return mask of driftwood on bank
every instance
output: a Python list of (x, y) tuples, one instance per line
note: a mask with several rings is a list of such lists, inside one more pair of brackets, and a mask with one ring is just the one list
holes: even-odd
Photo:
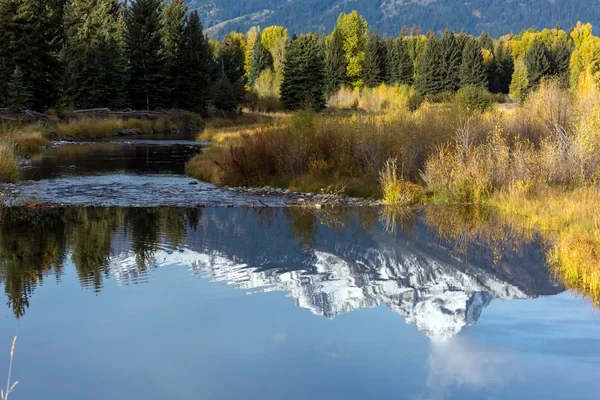
[(111, 112), (110, 109), (106, 108), (95, 108), (91, 109), (86, 109), (74, 110), (73, 113), (78, 114), (97, 113), (109, 113)]

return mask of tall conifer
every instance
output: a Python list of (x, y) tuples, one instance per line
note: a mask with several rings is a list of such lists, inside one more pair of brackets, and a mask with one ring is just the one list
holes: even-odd
[(378, 86), (385, 81), (386, 65), (385, 46), (378, 33), (377, 32), (370, 35), (365, 46), (364, 58), (362, 71), (363, 75), (363, 81), (366, 87), (374, 88)]
[(162, 49), (161, 22), (162, 0), (133, 0), (126, 11), (126, 46), (129, 63), (129, 76), (128, 87), (130, 102), (133, 107), (149, 109), (168, 104), (166, 83), (168, 74), (166, 68), (165, 58)]
[(182, 50), (177, 87), (177, 93), (178, 105), (182, 108), (200, 112), (204, 112), (208, 106), (210, 90), (210, 86), (215, 76), (215, 66), (213, 54), (208, 39), (205, 35), (197, 11), (193, 11), (189, 17), (189, 21), (184, 30)]
[(438, 94), (445, 90), (444, 82), (446, 78), (446, 74), (442, 69), (442, 64), (440, 61), (442, 53), (439, 40), (433, 38), (428, 39), (426, 48), (419, 58), (417, 62), (418, 67), (416, 77), (415, 86), (420, 93), (425, 95)]
[(398, 38), (393, 38), (388, 41), (386, 54), (387, 60), (387, 79), (390, 84), (411, 84), (413, 79), (413, 63), (409, 54), (408, 44), (404, 37), (400, 37)]
[(82, 108), (107, 107), (119, 107), (125, 105), (126, 60), (124, 53), (122, 14), (122, 8), (117, 0), (73, 0), (67, 4), (65, 12), (65, 20), (66, 42), (63, 52), (64, 74), (63, 82), (64, 90), (64, 101), (69, 105)]
[(188, 9), (186, 2), (183, 0), (171, 0), (165, 4), (162, 12), (161, 21), (162, 25), (161, 30), (162, 47), (165, 59), (166, 75), (166, 89), (171, 103), (175, 103), (176, 99), (175, 89), (182, 48), (183, 38), (183, 34), (187, 20), (186, 14)]
[(302, 35), (292, 42), (286, 60), (284, 67), (284, 75), (281, 90), (281, 100), (285, 107), (290, 110), (299, 109), (303, 107), (308, 107), (318, 111), (324, 109), (326, 104), (324, 93), (325, 73), (325, 65), (323, 61), (324, 55), (324, 49), (319, 43), (319, 38), (313, 35)]
[(480, 46), (477, 40), (469, 38), (466, 43), (463, 52), (462, 62), (460, 70), (460, 82), (462, 86), (469, 85), (474, 85), (487, 87), (487, 70), (484, 64)]
[(460, 86), (460, 68), (462, 61), (462, 56), (454, 34), (448, 30), (445, 30), (439, 42), (440, 46), (440, 54), (441, 56), (440, 61), (443, 77), (442, 81), (443, 91), (456, 91)]
[(256, 81), (262, 72), (268, 69), (273, 69), (274, 63), (273, 57), (271, 53), (263, 46), (260, 40), (257, 40), (254, 46), (251, 63), (250, 64), (250, 72), (248, 82), (250, 86), (253, 86), (255, 81)]
[(525, 55), (525, 64), (527, 71), (527, 76), (530, 87), (534, 88), (538, 86), (542, 78), (551, 74), (552, 72), (552, 60), (548, 50), (544, 43), (536, 39), (532, 43), (529, 49)]

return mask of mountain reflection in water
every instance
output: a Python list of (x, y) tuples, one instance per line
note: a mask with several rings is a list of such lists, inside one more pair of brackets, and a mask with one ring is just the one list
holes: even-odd
[(74, 268), (83, 288), (101, 292), (106, 279), (113, 279), (123, 285), (152, 281), (152, 269), (180, 266), (188, 268), (191, 276), (197, 275), (251, 292), (284, 291), (301, 307), (326, 318), (334, 318), (340, 314), (384, 304), (434, 341), (445, 341), (476, 323), (485, 307), (495, 299), (507, 300), (532, 298), (560, 293), (564, 289), (547, 269), (541, 246), (534, 237), (525, 241), (488, 218), (486, 224), (490, 229), (471, 230), (458, 226), (456, 211), (448, 208), (429, 208), (419, 212), (391, 216), (377, 209), (311, 211), (292, 209), (261, 209), (89, 208), (34, 210), (7, 208), (0, 211), (0, 282), (16, 318), (24, 317), (28, 309), (35, 306), (35, 289), (50, 278), (59, 281), (66, 268)]

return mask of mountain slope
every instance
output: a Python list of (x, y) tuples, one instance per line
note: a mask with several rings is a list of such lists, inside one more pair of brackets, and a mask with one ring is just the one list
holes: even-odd
[(477, 34), (484, 30), (496, 37), (511, 32), (517, 32), (530, 27), (541, 28), (559, 25), (563, 28), (568, 28), (580, 20), (594, 24), (600, 23), (600, 3), (583, 0), (386, 0), (247, 0), (242, 2), (234, 0), (189, 0), (190, 9), (197, 9), (201, 14), (210, 35), (221, 36), (232, 30), (245, 32), (251, 26), (283, 25), (293, 32), (299, 33), (312, 31), (329, 32), (335, 24), (339, 13), (357, 10), (365, 17), (371, 26), (386, 35), (398, 33), (402, 26), (420, 25), (424, 31), (431, 29), (438, 32), (447, 27), (457, 31), (463, 29), (469, 33)]

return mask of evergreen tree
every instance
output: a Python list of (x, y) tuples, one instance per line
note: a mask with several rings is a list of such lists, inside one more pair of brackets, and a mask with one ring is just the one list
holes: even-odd
[(178, 106), (187, 109), (200, 112), (205, 112), (208, 104), (210, 92), (210, 85), (214, 75), (214, 61), (213, 54), (208, 39), (204, 34), (198, 13), (195, 11), (190, 14), (189, 20), (184, 30), (182, 49), (177, 87), (177, 92)]
[(557, 76), (562, 82), (568, 82), (569, 76), (569, 69), (571, 57), (573, 51), (573, 47), (565, 40), (561, 40), (553, 46), (550, 50), (550, 54), (552, 61), (552, 74)]
[(440, 60), (442, 76), (442, 91), (456, 91), (460, 86), (460, 68), (462, 61), (462, 56), (454, 34), (447, 29), (443, 34), (439, 42), (440, 48)]
[(472, 37), (468, 35), (462, 29), (460, 33), (455, 35), (455, 39), (459, 50), (462, 55), (464, 51), (464, 49), (468, 41), (472, 40)]
[(233, 110), (244, 101), (245, 93), (245, 72), (244, 68), (245, 56), (240, 38), (233, 35), (228, 35), (218, 44), (215, 56), (216, 66), (218, 73), (218, 79), (213, 92), (214, 103), (217, 108), (224, 110)]
[(30, 87), (27, 83), (21, 69), (17, 65), (8, 83), (7, 96), (7, 104), (12, 110), (17, 111), (31, 107), (33, 100), (33, 95)]
[(363, 66), (363, 81), (366, 87), (372, 88), (380, 85), (385, 80), (386, 66), (385, 47), (378, 33), (370, 35), (365, 48)]
[(164, 55), (162, 51), (161, 22), (162, 0), (133, 0), (126, 11), (126, 46), (129, 63), (129, 79), (128, 86), (130, 102), (133, 107), (149, 109), (168, 104), (165, 83), (167, 79), (167, 73)]
[(116, 107), (123, 106), (125, 101), (126, 61), (124, 53), (122, 14), (122, 9), (117, 0), (71, 0), (67, 6), (65, 13), (66, 44), (63, 52), (64, 74), (63, 80), (64, 92), (64, 100), (70, 105), (83, 108), (106, 107)]
[(326, 44), (326, 53), (325, 57), (326, 61), (325, 70), (325, 92), (327, 96), (332, 95), (348, 82), (348, 79), (346, 74), (347, 68), (347, 62), (344, 54), (342, 37), (339, 31), (335, 28)]
[(479, 45), (481, 49), (484, 49), (489, 51), (493, 53), (494, 49), (493, 39), (491, 37), (488, 33), (484, 32), (483, 31), (480, 35), (479, 40)]
[(486, 87), (488, 82), (487, 75), (487, 70), (484, 64), (479, 43), (473, 39), (468, 39), (463, 50), (462, 63), (460, 69), (460, 82), (462, 86), (470, 85), (474, 85)]
[(413, 63), (410, 57), (407, 42), (403, 37), (388, 40), (386, 55), (387, 75), (388, 84), (411, 84), (413, 79)]
[(441, 54), (442, 53), (440, 43), (437, 39), (433, 38), (434, 39), (428, 39), (426, 48), (417, 61), (418, 67), (415, 82), (416, 89), (422, 94), (425, 95), (439, 94), (445, 90), (444, 82), (447, 76), (442, 69)]
[(222, 74), (232, 83), (239, 81), (244, 77), (244, 52), (241, 41), (231, 35), (226, 35), (217, 47), (216, 53), (215, 55), (217, 67)]
[(525, 59), (524, 60), (527, 71), (527, 76), (530, 87), (534, 88), (538, 86), (542, 78), (551, 74), (552, 72), (552, 60), (546, 46), (539, 40), (535, 39), (532, 43), (529, 49), (525, 55)]
[(326, 103), (324, 95), (325, 77), (325, 66), (323, 61), (324, 55), (324, 49), (319, 43), (319, 39), (313, 35), (301, 35), (295, 40), (291, 44), (284, 67), (284, 75), (281, 90), (281, 100), (285, 107), (289, 110), (299, 109), (303, 107), (308, 107), (318, 111), (324, 109)]
[(501, 41), (496, 48), (496, 60), (495, 64), (496, 68), (496, 86), (492, 87), (492, 92), (499, 93), (508, 94), (514, 70), (514, 60), (510, 52), (510, 49), (506, 49)]
[(184, 29), (187, 22), (186, 14), (188, 9), (186, 2), (183, 0), (170, 0), (163, 8), (161, 19), (162, 26), (161, 31), (162, 47), (165, 59), (166, 82), (167, 90), (171, 103), (175, 103), (175, 95), (174, 91), (176, 84), (182, 48), (183, 36)]
[(250, 86), (253, 86), (256, 80), (264, 70), (269, 69), (273, 69), (274, 62), (272, 54), (263, 46), (259, 39), (254, 45), (253, 53), (252, 58), (250, 65), (250, 72), (248, 82)]
[(0, 68), (0, 102), (6, 102), (8, 93), (8, 82), (17, 66), (21, 72), (24, 80), (30, 85), (33, 97), (31, 107), (40, 110), (54, 105), (59, 98), (60, 66), (58, 56), (64, 36), (61, 22), (64, 8), (64, 0), (1, 0), (0, 5)]
[(213, 96), (214, 105), (218, 110), (232, 111), (236, 109), (239, 103), (236, 99), (240, 94), (236, 93), (234, 87), (227, 78), (223, 75), (218, 79), (213, 88)]

